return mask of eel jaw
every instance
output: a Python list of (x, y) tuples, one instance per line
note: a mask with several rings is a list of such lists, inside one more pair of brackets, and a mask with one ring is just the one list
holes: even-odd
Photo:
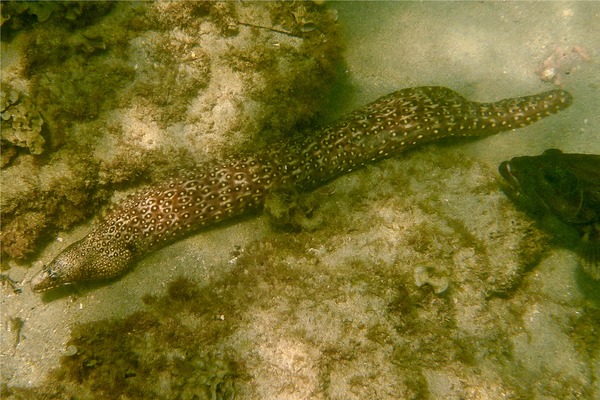
[(66, 284), (62, 278), (61, 274), (56, 271), (61, 271), (60, 260), (54, 260), (53, 262), (47, 265), (39, 272), (33, 276), (30, 282), (33, 292), (42, 292), (62, 286)]

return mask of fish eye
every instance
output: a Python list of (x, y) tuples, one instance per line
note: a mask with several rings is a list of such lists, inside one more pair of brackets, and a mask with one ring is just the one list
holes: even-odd
[(544, 180), (549, 186), (554, 187), (555, 191), (558, 192), (569, 193), (574, 191), (578, 189), (579, 184), (577, 176), (567, 171), (557, 171), (556, 169), (552, 169), (544, 172), (543, 177)]
[(559, 173), (558, 173), (553, 169), (549, 170), (545, 170), (543, 177), (545, 181), (551, 184), (555, 184), (561, 180), (561, 177)]

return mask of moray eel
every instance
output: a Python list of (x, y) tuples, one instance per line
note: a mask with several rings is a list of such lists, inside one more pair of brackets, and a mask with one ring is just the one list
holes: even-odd
[(517, 157), (501, 163), (499, 169), (501, 176), (519, 193), (527, 205), (533, 210), (540, 209), (546, 213), (552, 214), (565, 223), (573, 227), (578, 231), (580, 239), (577, 251), (581, 258), (583, 271), (596, 280), (600, 280), (600, 155), (586, 154), (566, 154), (556, 149), (548, 149), (542, 155)]
[(137, 192), (121, 203), (110, 208), (106, 216), (100, 220), (85, 238), (69, 246), (30, 280), (33, 290), (39, 292), (65, 285), (91, 280), (110, 278), (122, 274), (138, 260), (148, 254), (199, 229), (259, 208), (273, 189), (292, 188), (299, 190), (309, 190), (368, 163), (383, 159), (425, 143), (448, 137), (484, 136), (525, 126), (568, 107), (572, 101), (572, 95), (562, 90), (554, 90), (535, 95), (486, 103), (472, 102), (446, 87), (419, 87), (400, 90), (380, 98), (299, 142), (276, 144), (257, 154), (242, 156), (199, 167)]

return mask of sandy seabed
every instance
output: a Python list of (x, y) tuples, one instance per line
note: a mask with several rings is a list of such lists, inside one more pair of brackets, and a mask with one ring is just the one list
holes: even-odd
[[(559, 83), (576, 98), (570, 109), (528, 127), (474, 142), (428, 146), (345, 176), (310, 194), (320, 221), (315, 230), (292, 233), (275, 230), (264, 215), (215, 227), (149, 255), (118, 281), (43, 296), (31, 292), (27, 280), (65, 246), (89, 232), (89, 223), (61, 233), (27, 265), (11, 263), (7, 274), (23, 288), (19, 294), (2, 287), (1, 373), (3, 398), (204, 398), (275, 399), (594, 399), (600, 397), (600, 284), (581, 274), (575, 254), (559, 245), (503, 194), (496, 166), (514, 156), (539, 154), (550, 147), (569, 152), (600, 153), (600, 71), (599, 64), (600, 4), (592, 2), (430, 2), (327, 2), (313, 11), (342, 30), (345, 67), (332, 90), (330, 82), (295, 86), (305, 91), (315, 86), (334, 91), (328, 104), (322, 98), (306, 109), (296, 105), (292, 114), (305, 119), (319, 108), (322, 120), (330, 120), (398, 88), (428, 85), (445, 85), (473, 100), (489, 101), (546, 91)], [(195, 27), (204, 39), (196, 43), (184, 28), (152, 31), (128, 39), (140, 52), (137, 76), (158, 80), (175, 60), (163, 60), (151, 51), (177, 44), (189, 68), (170, 80), (196, 83), (204, 89), (193, 93), (175, 90), (169, 95), (186, 97), (185, 104), (172, 104), (155, 85), (127, 89), (147, 91), (152, 101), (126, 101), (70, 128), (74, 132), (90, 132), (95, 169), (89, 175), (104, 179), (98, 191), (142, 173), (182, 152), (185, 164), (212, 158), (255, 139), (273, 115), (272, 136), (295, 126), (269, 104), (269, 84), (279, 84), (293, 98), (292, 81), (303, 71), (315, 71), (314, 66), (279, 66), (280, 79), (269, 82), (272, 64), (238, 56), (248, 43), (268, 43), (290, 49), (288, 63), (300, 62), (303, 38), (243, 25), (236, 34), (210, 21)], [(556, 66), (562, 80), (542, 81), (539, 67), (558, 51), (568, 55), (575, 48), (584, 49), (589, 60)], [(291, 23), (278, 19), (278, 29), (309, 34), (314, 31), (313, 13), (295, 9)], [(263, 26), (271, 21), (260, 9), (237, 10), (238, 15)], [(224, 55), (230, 47), (220, 45), (222, 34), (237, 51), (235, 65)], [(14, 48), (3, 44), (3, 75), (15, 73), (4, 59)], [(110, 121), (108, 133), (98, 136), (94, 121)], [(57, 167), (38, 179), (54, 179), (70, 169)], [(158, 3), (164, 19), (177, 14), (167, 3)], [(14, 173), (3, 169), (3, 186), (26, 172)], [(227, 25), (227, 10), (207, 12)], [(309, 48), (316, 53), (327, 46), (317, 41)], [(118, 186), (117, 198), (135, 188)], [(195, 73), (210, 70), (210, 81)], [(25, 154), (21, 163), (36, 165)], [(2, 188), (16, 198), (20, 191)]]

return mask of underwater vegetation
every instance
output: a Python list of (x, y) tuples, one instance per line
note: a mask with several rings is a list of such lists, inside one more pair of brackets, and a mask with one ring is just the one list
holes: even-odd
[[(0, 338), (2, 370), (0, 397), (11, 399), (183, 398), (268, 399), (274, 398), (353, 399), (455, 398), (470, 399), (597, 399), (599, 391), (598, 289), (588, 277), (575, 276), (576, 261), (571, 252), (556, 248), (545, 231), (504, 196), (495, 165), (472, 158), (473, 146), (435, 144), (348, 174), (308, 194), (282, 189), (267, 204), (282, 230), (272, 231), (266, 218), (245, 219), (189, 238), (152, 254), (124, 279), (106, 286), (82, 285), (62, 292), (62, 297), (39, 296), (22, 285), (34, 271), (19, 267), (2, 276), (0, 303), (5, 323)], [(50, 99), (61, 104), (52, 116), (36, 106), (30, 85), (38, 76), (24, 77), (24, 51), (13, 62), (3, 54), (2, 102), (19, 114), (33, 116), (22, 141), (3, 139), (3, 222), (10, 222), (12, 237), (24, 242), (5, 247), (19, 256), (3, 256), (3, 268), (31, 258), (59, 230), (75, 226), (104, 208), (111, 198), (116, 204), (135, 186), (159, 181), (180, 169), (264, 148), (264, 144), (290, 136), (302, 140), (301, 128), (310, 135), (333, 83), (340, 52), (334, 15), (313, 3), (183, 2), (139, 2), (130, 14), (128, 2), (113, 2), (111, 10), (98, 9), (88, 21), (82, 16), (81, 30), (101, 22), (103, 34), (132, 32), (122, 41), (126, 79), (106, 77), (106, 83), (117, 82), (118, 87), (83, 88), (90, 104), (79, 104), (67, 95), (78, 91), (61, 73), (85, 82), (86, 64), (106, 73), (119, 44), (105, 48), (95, 38), (60, 36), (66, 47), (77, 44), (80, 64), (74, 71), (56, 61), (48, 76), (65, 86), (66, 97)], [(23, 16), (26, 28), (16, 31), (7, 47), (17, 49), (64, 16), (60, 9), (41, 22), (36, 15)], [(582, 110), (574, 107), (566, 114), (502, 137), (511, 147)], [(41, 256), (47, 259), (64, 244), (56, 243)], [(63, 93), (50, 84), (38, 93)], [(62, 105), (82, 114), (62, 115)], [(585, 283), (588, 298), (576, 286)], [(34, 73), (45, 75), (41, 63)], [(34, 49), (43, 53), (44, 40)], [(74, 34), (81, 28), (67, 24)]]
[[(326, 101), (341, 64), (341, 46), (333, 13), (311, 3), (261, 2), (2, 2), (2, 39), (13, 52), (4, 60), (1, 89), (2, 137), (1, 155), (4, 183), (2, 205), (2, 241), (3, 269), (9, 260), (30, 260), (57, 231), (68, 229), (98, 213), (115, 191), (215, 156), (223, 151), (235, 152), (267, 137), (282, 135), (310, 122)], [(299, 29), (306, 19), (316, 28), (307, 32)], [(280, 104), (286, 104), (286, 112), (280, 112)]]
[(75, 326), (60, 367), (51, 373), (48, 385), (35, 389), (4, 388), (3, 396), (17, 399), (24, 398), (84, 399), (117, 398), (147, 399), (152, 398), (175, 399), (233, 399), (236, 395), (236, 381), (244, 379), (242, 366), (236, 364), (228, 349), (219, 349), (219, 338), (227, 336), (231, 331), (232, 322), (220, 319), (216, 313), (225, 311), (215, 308), (221, 295), (203, 290), (191, 281), (182, 278), (171, 283), (164, 298), (146, 297), (147, 308), (121, 319), (100, 321)]
[[(594, 308), (585, 313), (565, 300), (573, 288), (560, 286), (566, 272), (546, 269), (540, 262), (547, 250), (547, 235), (518, 211), (499, 189), (493, 170), (450, 149), (436, 146), (407, 155), (402, 162), (391, 159), (343, 177), (313, 193), (314, 216), (323, 222), (313, 231), (276, 232), (234, 251), (231, 261), (206, 267), (220, 273), (198, 282), (182, 278), (165, 281), (165, 291), (144, 298), (145, 307), (133, 314), (74, 326), (59, 367), (42, 384), (32, 388), (4, 387), (6, 397), (18, 399), (68, 398), (70, 394), (93, 399), (93, 393), (126, 394), (131, 398), (159, 397), (166, 394), (186, 398), (267, 398), (296, 396), (318, 398), (422, 398), (458, 394), (470, 399), (474, 392), (483, 397), (533, 398), (530, 393), (544, 394), (556, 399), (590, 393), (591, 372), (585, 361), (594, 353)], [(556, 284), (542, 285), (540, 274), (556, 275)], [(448, 287), (440, 291), (440, 279), (444, 279)], [(170, 263), (151, 267), (169, 269)], [(571, 341), (578, 347), (570, 353)]]
[[(525, 359), (529, 347), (520, 344), (539, 337), (535, 327), (523, 326), (531, 309), (522, 304), (538, 304), (543, 294), (522, 294), (518, 292), (528, 268), (538, 263), (546, 248), (546, 235), (524, 220), (498, 189), (490, 168), (437, 148), (409, 154), (403, 163), (391, 160), (341, 178), (314, 194), (316, 201), (315, 217), (323, 220), (316, 231), (277, 232), (236, 251), (231, 265), (209, 265), (210, 270), (227, 271), (199, 284), (183, 278), (167, 282), (164, 294), (144, 297), (145, 308), (132, 315), (83, 324), (73, 330), (60, 366), (43, 385), (32, 389), (8, 388), (23, 398), (43, 398), (49, 393), (87, 393), (100, 389), (109, 396), (119, 390), (137, 399), (164, 393), (206, 396), (213, 388), (225, 397), (235, 392), (237, 398), (271, 398), (279, 394), (318, 398), (337, 397), (364, 398), (373, 392), (377, 398), (427, 397), (440, 391), (435, 382), (455, 382), (454, 391), (465, 394), (476, 390), (491, 396), (521, 397), (537, 387), (527, 363), (517, 368), (505, 359)], [(587, 377), (566, 369), (551, 390), (564, 394), (581, 388)], [(437, 285), (442, 276), (448, 285), (442, 292)], [(554, 368), (539, 379), (556, 373)], [(417, 275), (415, 266), (425, 266)], [(431, 179), (419, 179), (426, 172)]]
[(0, 108), (2, 123), (1, 137), (4, 142), (8, 144), (11, 150), (2, 157), (2, 163), (9, 163), (12, 157), (16, 155), (15, 147), (27, 148), (33, 154), (42, 154), (45, 140), (41, 134), (42, 128), (44, 122), (39, 112), (33, 107), (30, 99), (19, 92), (8, 84), (3, 82), (0, 91)]

